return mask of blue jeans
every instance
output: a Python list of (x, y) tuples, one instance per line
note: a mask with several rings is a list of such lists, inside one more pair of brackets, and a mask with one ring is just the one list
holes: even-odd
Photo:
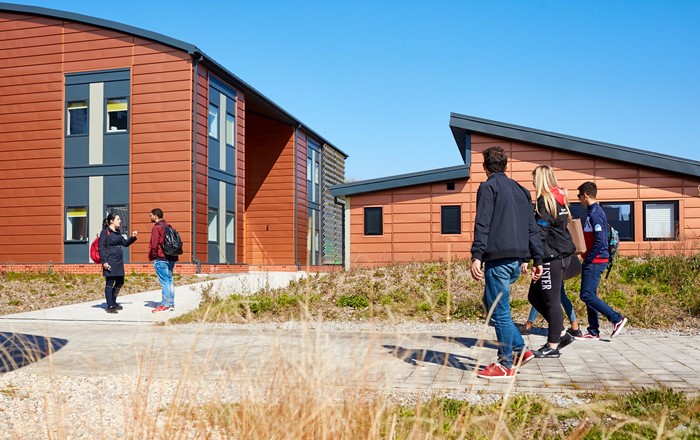
[(617, 312), (599, 298), (597, 292), (601, 276), (607, 267), (607, 263), (592, 263), (583, 265), (581, 277), (581, 286), (580, 297), (587, 307), (588, 321), (589, 325), (587, 329), (590, 334), (599, 335), (599, 313), (603, 314), (610, 322), (617, 323), (623, 319), (622, 315)]
[(159, 280), (162, 290), (162, 296), (161, 305), (164, 307), (170, 307), (174, 306), (174, 297), (173, 270), (175, 265), (175, 261), (159, 260), (154, 260), (154, 268)]
[[(566, 293), (564, 284), (562, 282), (561, 291), (561, 302), (565, 312), (570, 322), (576, 321), (576, 315), (572, 304)], [(538, 316), (537, 310), (532, 306), (527, 321), (533, 323), (535, 322)]]
[[(510, 288), (520, 275), (521, 259), (501, 259), (499, 260), (485, 262), (485, 289), (483, 301), (489, 313), (493, 307), (491, 322), (495, 328), (497, 340), (499, 341), (498, 360), (505, 368), (512, 368), (514, 351), (521, 352), (524, 348), (524, 341), (512, 319), (510, 304)], [(499, 294), (503, 296), (498, 298)]]

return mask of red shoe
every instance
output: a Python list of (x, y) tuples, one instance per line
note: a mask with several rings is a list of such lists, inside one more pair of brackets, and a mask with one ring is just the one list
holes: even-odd
[(514, 353), (513, 358), (513, 367), (518, 366), (523, 366), (536, 357), (533, 352), (529, 350), (525, 350), (520, 353)]
[(477, 376), (481, 378), (492, 379), (507, 379), (515, 376), (515, 369), (513, 368), (509, 369), (505, 367), (498, 363), (492, 363), (492, 364), (478, 372)]
[(152, 313), (162, 312), (165, 311), (169, 311), (169, 308), (165, 307), (161, 305), (159, 305), (159, 306), (152, 310)]

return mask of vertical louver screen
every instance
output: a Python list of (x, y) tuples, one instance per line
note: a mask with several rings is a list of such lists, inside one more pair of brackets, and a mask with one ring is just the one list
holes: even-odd
[(322, 205), (322, 264), (342, 264), (342, 248), (343, 242), (342, 219), (343, 213), (341, 205), (335, 204), (334, 198), (328, 191), (329, 187), (333, 185), (344, 183), (345, 179), (344, 169), (345, 163), (345, 157), (339, 152), (328, 145), (324, 145), (321, 156), (322, 164), (322, 190), (323, 196)]

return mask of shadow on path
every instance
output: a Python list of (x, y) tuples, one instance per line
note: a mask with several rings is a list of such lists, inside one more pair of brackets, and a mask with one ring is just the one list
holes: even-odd
[(60, 349), (68, 343), (68, 340), (59, 338), (48, 338), (41, 336), (20, 333), (8, 332), (0, 332), (0, 373), (10, 372), (40, 360), (52, 354)]
[(383, 345), (383, 347), (390, 350), (390, 353), (399, 359), (411, 365), (415, 366), (421, 363), (432, 363), (437, 365), (446, 366), (463, 370), (471, 370), (475, 368), (477, 364), (470, 362), (464, 363), (461, 358), (468, 359), (472, 358), (438, 351), (422, 349), (410, 349), (392, 345)]
[(497, 349), (499, 348), (499, 342), (469, 337), (453, 337), (438, 335), (433, 335), (433, 338), (439, 339), (443, 340), (447, 342), (455, 342), (461, 344), (467, 348), (471, 348), (475, 346), (482, 346), (486, 348)]

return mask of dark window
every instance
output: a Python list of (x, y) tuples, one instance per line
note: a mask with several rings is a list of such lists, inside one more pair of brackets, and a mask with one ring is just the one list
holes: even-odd
[[(634, 241), (634, 210), (632, 202), (599, 202), (606, 215), (608, 223), (614, 227), (618, 232), (621, 241)], [(587, 209), (579, 203), (571, 203), (570, 208), (573, 218), (578, 218), (584, 221), (587, 215)]]
[(441, 206), (441, 234), (461, 234), (461, 206)]
[(88, 134), (88, 101), (67, 102), (67, 135), (84, 135)]
[(656, 202), (643, 202), (644, 224), (644, 241), (665, 240), (677, 240), (679, 234), (678, 213), (679, 209), (677, 201), (660, 201)]
[(447, 190), (450, 191), (455, 190), (455, 182), (447, 182), (446, 187)]
[(383, 230), (382, 207), (369, 207), (364, 209), (364, 235), (383, 235)]

